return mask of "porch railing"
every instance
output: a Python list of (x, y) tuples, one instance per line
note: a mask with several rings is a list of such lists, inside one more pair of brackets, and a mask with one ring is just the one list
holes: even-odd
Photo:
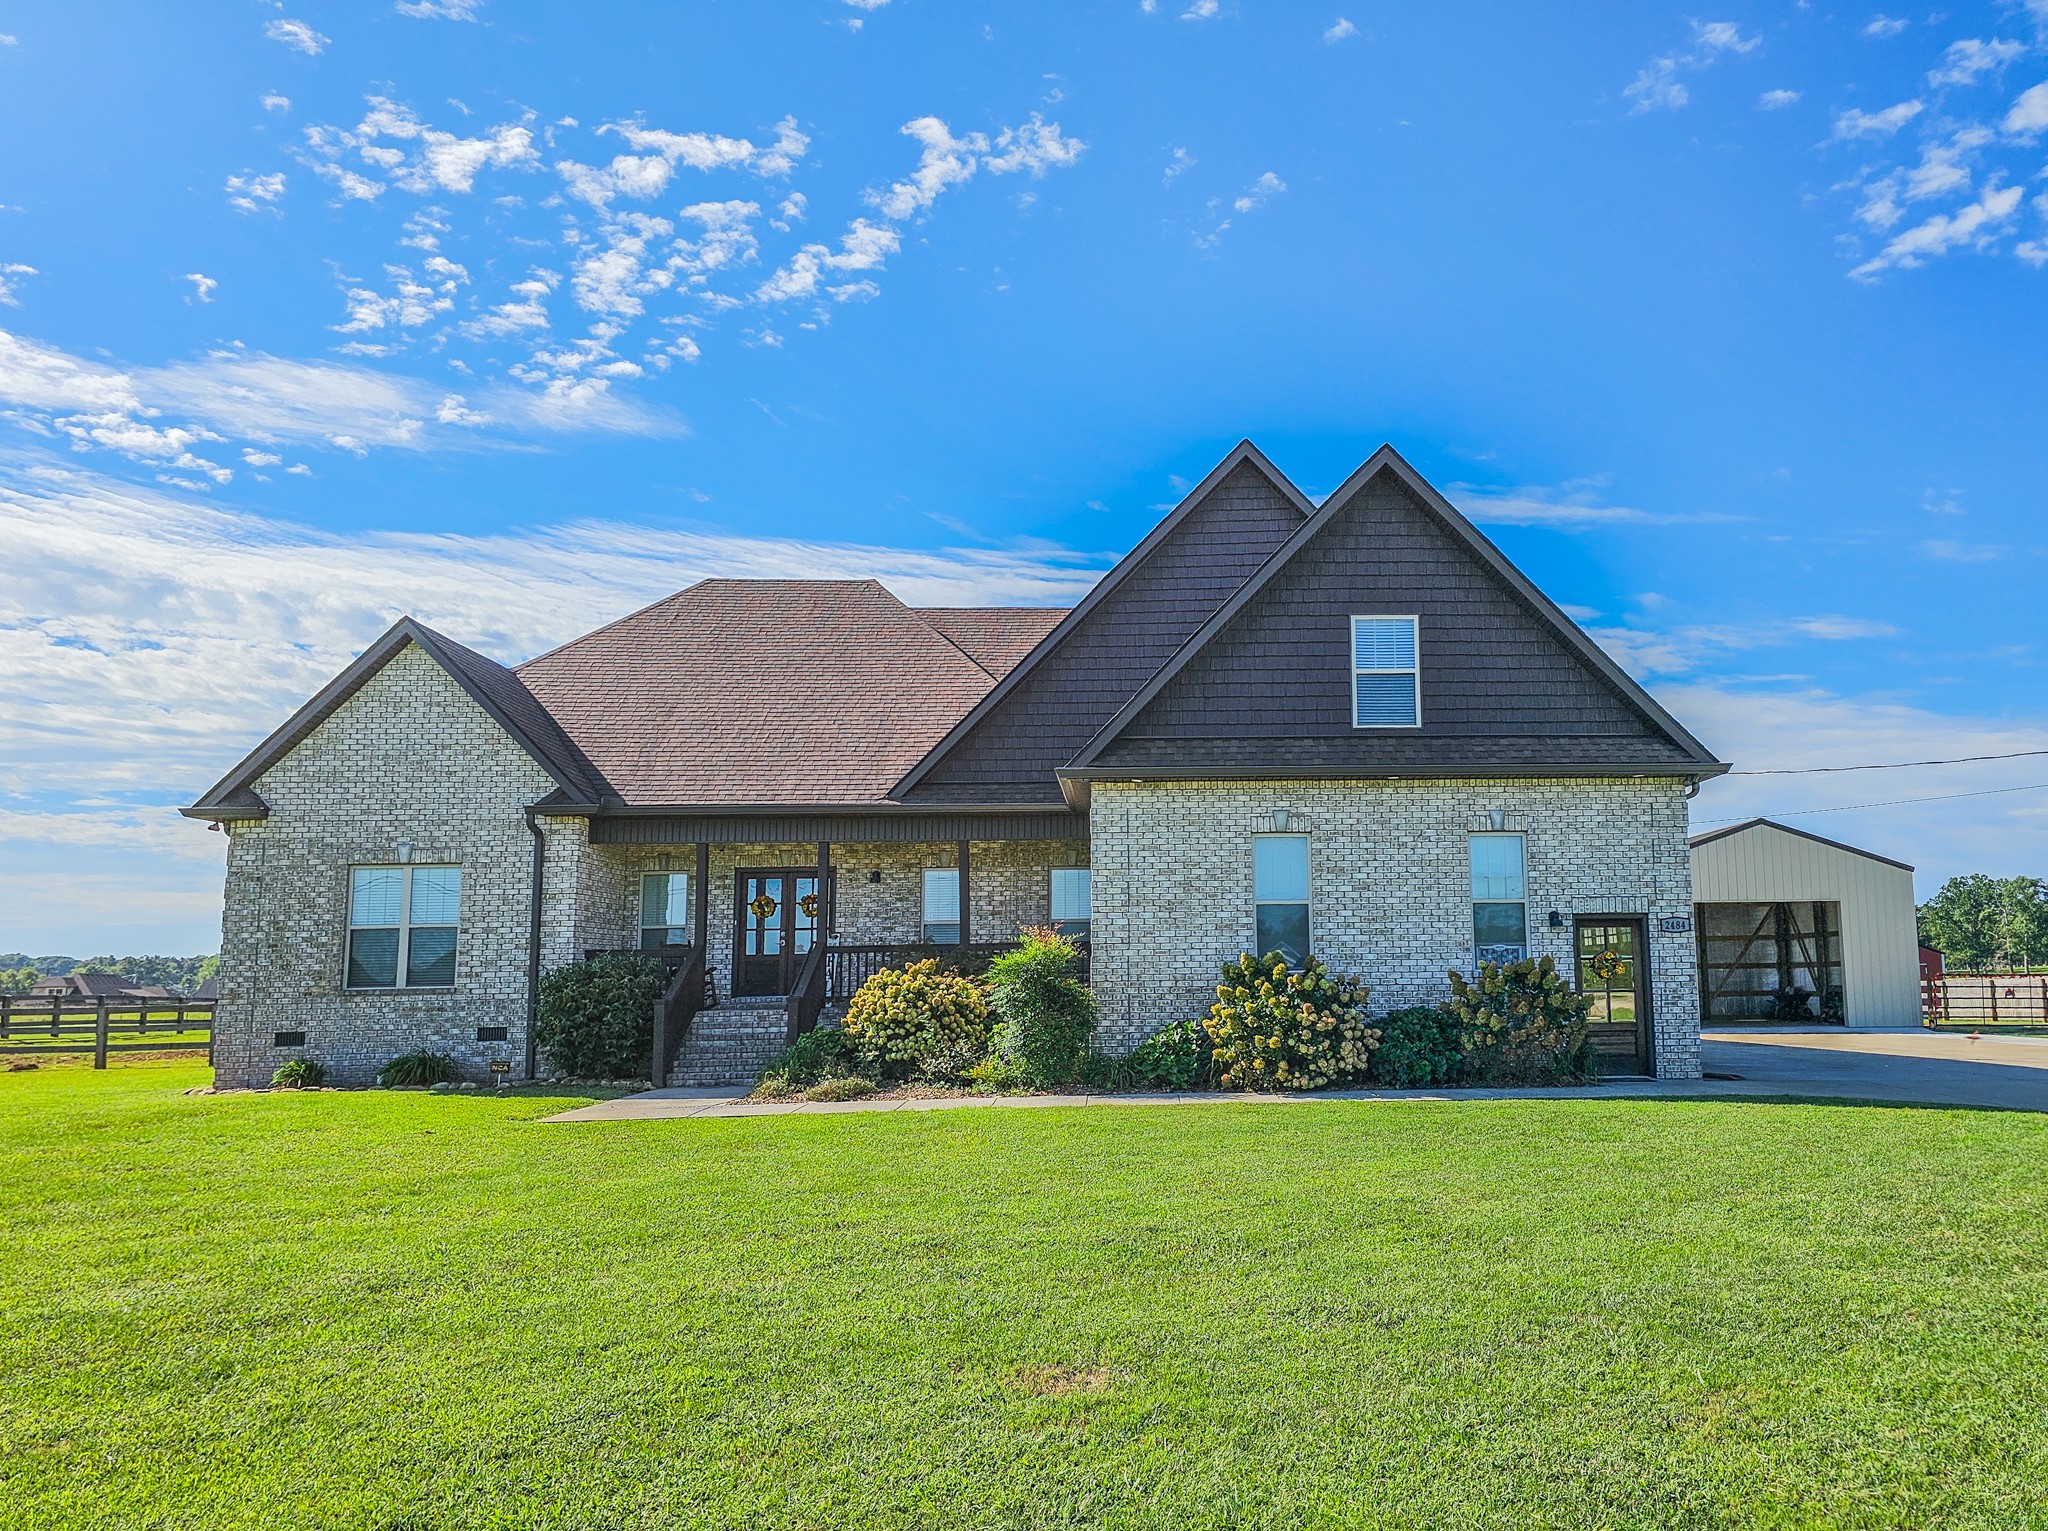
[(661, 955), (670, 962), (668, 981), (654, 1008), (651, 1079), (655, 1088), (664, 1088), (676, 1056), (694, 1018), (702, 1006), (705, 995), (705, 953), (695, 946), (681, 949), (667, 948)]
[[(827, 948), (826, 1002), (848, 1001), (865, 981), (880, 971), (934, 958), (945, 968), (969, 976), (981, 976), (996, 957), (1015, 948), (1015, 940), (965, 944), (902, 943), (849, 945), (833, 944)], [(1089, 945), (1081, 942), (1078, 977), (1085, 982), (1089, 979)]]
[(786, 1011), (787, 1021), (786, 1038), (790, 1042), (815, 1029), (828, 996), (829, 948), (822, 943), (814, 943), (805, 958), (792, 985), (792, 991)]

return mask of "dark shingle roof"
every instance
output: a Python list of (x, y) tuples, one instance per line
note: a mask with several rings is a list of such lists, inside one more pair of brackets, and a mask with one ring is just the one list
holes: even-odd
[(1067, 614), (1067, 608), (917, 608), (917, 614), (958, 646), (998, 680), (1018, 664)]
[[(911, 609), (875, 581), (711, 579), (518, 667), (517, 676), (628, 805), (880, 803), (903, 774), (985, 694), (1034, 625), (1050, 628), (1060, 614), (943, 613), (939, 622)], [(985, 653), (993, 670), (969, 655)]]

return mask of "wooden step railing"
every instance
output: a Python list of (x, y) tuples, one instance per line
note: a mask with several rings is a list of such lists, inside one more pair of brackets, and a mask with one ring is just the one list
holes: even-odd
[(651, 1078), (655, 1088), (665, 1088), (673, 1064), (697, 1012), (704, 1006), (706, 986), (705, 952), (693, 946), (681, 950), (666, 948), (661, 955), (671, 961), (670, 978), (654, 1008)]

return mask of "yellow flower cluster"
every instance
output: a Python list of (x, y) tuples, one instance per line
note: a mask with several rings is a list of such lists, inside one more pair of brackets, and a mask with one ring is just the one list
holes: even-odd
[(1316, 1089), (1363, 1074), (1380, 1035), (1363, 1020), (1367, 989), (1356, 980), (1332, 975), (1322, 963), (1311, 959), (1304, 969), (1293, 972), (1277, 952), (1261, 959), (1245, 954), (1225, 967), (1214, 1007), (1202, 1023), (1214, 1049), (1221, 1087), (1241, 1089)]
[(935, 958), (899, 969), (882, 970), (865, 981), (850, 1002), (842, 1029), (856, 1048), (894, 1065), (913, 1065), (949, 1051), (966, 1048), (984, 1051), (989, 1039), (989, 1013), (981, 988), (970, 979), (943, 969)]

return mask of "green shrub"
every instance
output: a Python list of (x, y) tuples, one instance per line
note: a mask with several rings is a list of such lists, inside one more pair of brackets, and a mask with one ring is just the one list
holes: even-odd
[(1032, 1088), (1071, 1086), (1080, 1080), (1097, 1020), (1092, 991), (1074, 975), (1081, 956), (1076, 944), (1048, 928), (1026, 928), (1019, 946), (998, 956), (987, 969), (988, 1006), (999, 1021), (993, 1040), (994, 1049), (1012, 1062), (1019, 1077)]
[(1215, 1052), (1206, 1028), (1198, 1021), (1184, 1021), (1175, 1023), (1139, 1044), (1125, 1061), (1135, 1082), (1158, 1088), (1181, 1091), (1215, 1088), (1216, 1077)]
[(1203, 1023), (1213, 1047), (1218, 1081), (1223, 1087), (1254, 1090), (1319, 1088), (1364, 1073), (1378, 1035), (1365, 1024), (1363, 1008), (1368, 991), (1354, 980), (1331, 975), (1325, 965), (1313, 959), (1299, 972), (1291, 971), (1277, 952), (1259, 959), (1246, 954), (1224, 968), (1216, 1003)]
[(1381, 1038), (1373, 1053), (1368, 1074), (1373, 1082), (1396, 1088), (1427, 1088), (1456, 1084), (1464, 1069), (1463, 1026), (1457, 1016), (1441, 1006), (1415, 1006), (1389, 1012), (1376, 1023)]
[(864, 1063), (872, 1063), (881, 1078), (904, 1079), (919, 1066), (966, 1049), (978, 1054), (988, 1046), (989, 1022), (986, 1002), (974, 981), (942, 968), (936, 959), (928, 959), (900, 969), (886, 969), (872, 975), (852, 997), (843, 1025), (847, 1039)]
[(1133, 1071), (1127, 1058), (1110, 1056), (1099, 1052), (1091, 1052), (1084, 1061), (1081, 1072), (1081, 1082), (1088, 1090), (1106, 1093), (1126, 1093), (1140, 1088), (1144, 1082)]
[(1015, 1058), (999, 1050), (992, 1050), (989, 1054), (971, 1066), (966, 1073), (967, 1082), (979, 1088), (1000, 1093), (1011, 1093), (1031, 1088)]
[(289, 1089), (308, 1089), (320, 1087), (325, 1081), (326, 1071), (323, 1065), (313, 1059), (297, 1058), (286, 1062), (273, 1073), (271, 1084), (272, 1088)]
[(824, 1102), (852, 1101), (876, 1094), (879, 1087), (874, 1080), (856, 1076), (843, 1076), (824, 1080), (803, 1091), (803, 1099), (807, 1101)]
[(454, 1061), (450, 1057), (421, 1049), (392, 1058), (378, 1073), (377, 1082), (385, 1088), (431, 1086), (451, 1079), (455, 1071)]
[(653, 1011), (664, 987), (664, 967), (658, 958), (637, 953), (607, 953), (559, 967), (542, 976), (535, 1040), (553, 1072), (577, 1078), (646, 1078), (652, 1069)]
[(1469, 982), (1455, 970), (1449, 974), (1453, 997), (1446, 1007), (1461, 1025), (1468, 1080), (1489, 1085), (1539, 1085), (1578, 1081), (1594, 1077), (1598, 1071), (1586, 1025), (1592, 999), (1573, 992), (1547, 955), (1539, 960), (1482, 964), (1477, 982)]
[(761, 1076), (759, 1092), (765, 1094), (789, 1094), (804, 1091), (828, 1079), (842, 1077), (852, 1072), (854, 1065), (853, 1052), (845, 1033), (837, 1028), (820, 1027), (792, 1041)]

